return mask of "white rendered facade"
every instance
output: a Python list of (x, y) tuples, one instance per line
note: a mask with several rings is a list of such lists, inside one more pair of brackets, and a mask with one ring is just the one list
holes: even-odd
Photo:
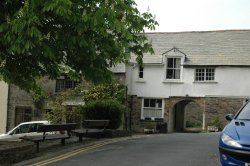
[[(210, 32), (192, 32), (170, 33), (156, 33), (146, 34), (149, 40), (152, 44), (156, 54), (151, 55), (145, 54), (143, 60), (143, 70), (136, 62), (133, 55), (126, 69), (126, 83), (128, 87), (128, 95), (134, 96), (141, 101), (141, 106), (140, 119), (145, 121), (145, 115), (153, 118), (162, 118), (168, 122), (168, 127), (169, 131), (173, 131), (174, 121), (176, 109), (183, 113), (176, 115), (182, 118), (175, 121), (185, 121), (185, 107), (191, 100), (197, 102), (202, 113), (202, 128), (205, 129), (207, 123), (206, 121), (209, 108), (205, 108), (212, 103), (206, 104), (206, 100), (214, 98), (219, 101), (221, 99), (230, 101), (230, 99), (240, 99), (238, 106), (246, 99), (250, 98), (250, 37), (250, 31), (214, 31)], [(178, 98), (181, 105), (174, 104), (172, 98)], [(217, 112), (216, 114), (224, 115), (228, 108), (225, 107), (225, 112)], [(151, 109), (151, 112), (148, 113), (147, 109)], [(161, 109), (163, 112), (156, 112)], [(173, 105), (168, 104), (172, 102)], [(169, 71), (171, 71), (169, 76)], [(162, 102), (157, 101), (162, 100)]]
[(4, 83), (6, 82), (0, 81), (0, 133), (4, 133), (6, 132), (7, 118), (7, 112), (8, 96), (8, 84)]

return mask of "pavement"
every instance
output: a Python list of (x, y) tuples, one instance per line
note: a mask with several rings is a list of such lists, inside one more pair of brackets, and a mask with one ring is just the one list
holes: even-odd
[(34, 155), (37, 157), (27, 160), (25, 160), (21, 162), (15, 164), (12, 166), (25, 166), (29, 165), (34, 166), (42, 166), (61, 160), (71, 157), (80, 153), (85, 153), (95, 149), (103, 146), (109, 144), (126, 140), (130, 139), (134, 139), (144, 137), (147, 135), (134, 135), (132, 136), (127, 137), (109, 138), (100, 139), (88, 138), (84, 138), (82, 143), (78, 142), (78, 138), (74, 137), (71, 138), (67, 140), (65, 146), (61, 146), (60, 141), (56, 140), (52, 141), (48, 141), (41, 143), (39, 152)]

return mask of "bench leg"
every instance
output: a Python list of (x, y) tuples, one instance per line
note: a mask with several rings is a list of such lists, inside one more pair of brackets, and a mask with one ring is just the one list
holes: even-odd
[(82, 137), (82, 135), (79, 135), (79, 142), (83, 142)]
[(65, 145), (65, 139), (61, 139), (61, 145)]
[(36, 144), (37, 154), (39, 151), (39, 142), (36, 142)]

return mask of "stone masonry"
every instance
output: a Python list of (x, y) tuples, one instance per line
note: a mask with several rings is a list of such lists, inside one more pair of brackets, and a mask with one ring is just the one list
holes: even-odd
[[(195, 123), (199, 123), (202, 128), (202, 115), (205, 110), (205, 128), (209, 125), (217, 125), (221, 130), (227, 123), (224, 115), (231, 113), (235, 114), (242, 106), (244, 104), (245, 98), (216, 97), (171, 97), (165, 99), (164, 116), (164, 122), (169, 123), (169, 119), (170, 113), (174, 108), (176, 104), (181, 103), (184, 105), (184, 110), (186, 113), (186, 121), (191, 120), (195, 121)], [(132, 122), (131, 123), (133, 131), (142, 132), (144, 127), (144, 122), (141, 118), (141, 108), (142, 98), (135, 96), (130, 96), (130, 101), (131, 117)]]

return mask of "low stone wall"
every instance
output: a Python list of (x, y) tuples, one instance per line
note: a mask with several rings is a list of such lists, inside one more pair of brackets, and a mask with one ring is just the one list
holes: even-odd
[[(42, 143), (40, 146), (40, 151), (38, 154), (36, 151), (36, 146), (37, 145), (32, 142), (25, 141), (15, 142), (1, 142), (0, 140), (0, 166), (9, 166), (22, 161), (41, 156), (42, 155), (49, 152), (50, 153), (59, 149), (61, 150), (67, 148), (72, 147), (74, 144), (77, 145), (79, 144), (77, 136), (72, 138), (73, 139), (67, 140), (66, 146), (61, 147), (60, 141), (57, 140), (53, 141), (47, 141), (46, 143)], [(107, 129), (105, 133), (101, 138), (103, 137), (108, 138), (125, 137), (130, 136), (132, 135), (131, 131), (123, 130), (113, 130)], [(93, 135), (94, 138), (96, 138), (96, 135)]]
[(35, 157), (35, 155), (36, 149), (35, 144), (28, 142), (0, 142), (0, 160), (1, 166), (8, 166), (21, 161)]

